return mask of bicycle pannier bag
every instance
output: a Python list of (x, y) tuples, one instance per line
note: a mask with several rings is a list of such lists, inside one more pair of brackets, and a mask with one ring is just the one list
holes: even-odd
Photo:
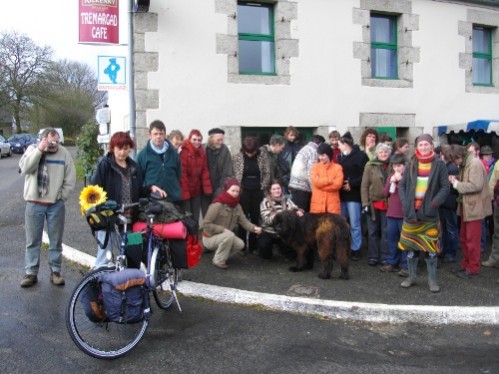
[(125, 249), (127, 260), (127, 268), (133, 268), (140, 269), (141, 262), (147, 263), (147, 250), (144, 249), (143, 237), (141, 231), (136, 233), (127, 233), (127, 240), (126, 244)]
[(170, 240), (170, 244), (172, 260), (172, 266), (179, 269), (186, 268), (191, 268), (197, 265), (200, 261), (202, 253), (202, 247), (197, 235), (188, 235), (185, 240)]
[(100, 278), (103, 299), (108, 320), (112, 322), (123, 323), (136, 323), (141, 321), (149, 316), (150, 310), (148, 303), (147, 293), (144, 288), (146, 281), (144, 273), (138, 269), (126, 269), (122, 271), (108, 272), (103, 274)]
[(80, 300), (85, 314), (91, 322), (104, 322), (106, 319), (105, 309), (102, 295), (101, 290), (97, 281), (88, 284), (82, 291)]

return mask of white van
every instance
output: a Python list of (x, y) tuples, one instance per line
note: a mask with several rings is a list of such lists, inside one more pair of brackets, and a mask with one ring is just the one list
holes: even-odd
[[(62, 128), (55, 128), (55, 129), (58, 133), (60, 137), (60, 142), (63, 146), (64, 144), (64, 137)], [(45, 128), (42, 129), (41, 128), (38, 134), (38, 139), (40, 139), (42, 134), (45, 130)]]

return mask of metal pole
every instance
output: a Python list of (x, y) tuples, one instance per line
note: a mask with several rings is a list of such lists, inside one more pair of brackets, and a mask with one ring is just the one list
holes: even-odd
[[(128, 0), (128, 68), (129, 105), (129, 129), (131, 138), (136, 142), (136, 124), (135, 101), (134, 78), (134, 38), (133, 19), (134, 15), (133, 8), (133, 0)], [(132, 149), (131, 155), (132, 159), (136, 157), (136, 149)]]

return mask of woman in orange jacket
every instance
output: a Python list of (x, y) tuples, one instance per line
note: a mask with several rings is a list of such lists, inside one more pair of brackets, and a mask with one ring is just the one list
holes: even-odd
[(343, 171), (340, 165), (332, 162), (333, 156), (333, 152), (331, 148), (328, 144), (323, 143), (317, 148), (318, 158), (318, 162), (313, 165), (310, 174), (310, 180), (312, 188), (312, 193), (310, 213), (330, 213), (341, 214), (341, 205), (339, 192), (343, 185)]

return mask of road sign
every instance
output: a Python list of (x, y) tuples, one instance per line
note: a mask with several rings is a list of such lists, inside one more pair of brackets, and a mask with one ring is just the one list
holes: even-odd
[(127, 68), (126, 63), (126, 57), (118, 56), (98, 56), (98, 90), (102, 91), (115, 90), (127, 90), (126, 75)]

